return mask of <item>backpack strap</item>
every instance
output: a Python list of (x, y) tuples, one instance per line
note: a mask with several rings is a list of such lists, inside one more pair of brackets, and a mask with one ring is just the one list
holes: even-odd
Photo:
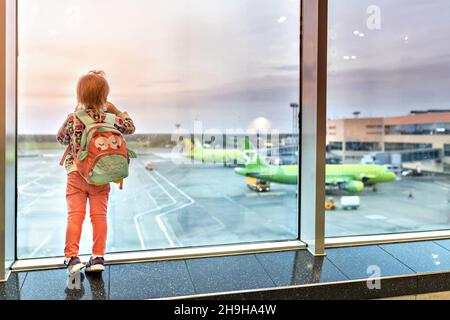
[(67, 146), (67, 147), (64, 154), (63, 155), (61, 159), (59, 164), (61, 165), (59, 166), (64, 166), (64, 164), (68, 155), (70, 151), (70, 146)]
[[(60, 166), (64, 166), (66, 159), (70, 151), (71, 146), (69, 145), (71, 144), (69, 144), (66, 149), (65, 152), (62, 157), (60, 161)], [(73, 114), (73, 125), (75, 124), (76, 116), (76, 114)]]
[(106, 123), (110, 125), (114, 126), (116, 121), (116, 115), (111, 113), (106, 113), (106, 117), (105, 122)]
[(85, 126), (85, 127), (89, 127), (96, 123), (88, 114), (87, 112), (83, 110), (84, 111), (80, 111), (75, 114), (78, 118)]

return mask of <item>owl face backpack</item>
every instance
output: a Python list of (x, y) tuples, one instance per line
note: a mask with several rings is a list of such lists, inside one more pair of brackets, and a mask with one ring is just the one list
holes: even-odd
[(80, 111), (75, 114), (78, 119), (84, 124), (85, 128), (82, 135), (80, 151), (74, 157), (74, 161), (77, 167), (79, 173), (90, 185), (104, 185), (112, 182), (119, 183), (122, 190), (123, 186), (123, 180), (128, 177), (129, 173), (130, 158), (136, 158), (136, 153), (127, 148), (126, 142), (121, 132), (114, 127), (116, 116), (107, 112), (105, 122), (100, 123), (96, 122), (84, 111)]

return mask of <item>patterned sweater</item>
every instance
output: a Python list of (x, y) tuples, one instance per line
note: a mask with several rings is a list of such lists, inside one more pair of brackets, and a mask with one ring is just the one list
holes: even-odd
[[(74, 160), (74, 156), (77, 155), (81, 147), (81, 140), (83, 132), (85, 128), (84, 124), (73, 114), (70, 114), (62, 126), (57, 135), (57, 140), (63, 145), (68, 147), (68, 153), (64, 163), (68, 174), (77, 170)], [(122, 113), (117, 116), (116, 115), (115, 126), (122, 134), (127, 135), (135, 133), (135, 127), (133, 121), (127, 113)], [(96, 122), (100, 123), (105, 121), (106, 115), (103, 111), (97, 112), (90, 110), (86, 110), (90, 117)]]

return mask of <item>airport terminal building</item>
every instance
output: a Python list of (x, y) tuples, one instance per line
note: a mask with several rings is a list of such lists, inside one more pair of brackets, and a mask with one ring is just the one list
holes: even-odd
[(332, 154), (342, 157), (343, 162), (348, 163), (366, 161), (367, 157), (373, 157), (375, 163), (401, 165), (405, 168), (418, 169), (435, 173), (450, 173), (450, 110), (428, 110), (426, 111), (412, 111), (409, 115), (393, 117), (340, 119), (336, 120), (328, 120), (327, 131), (327, 144)]

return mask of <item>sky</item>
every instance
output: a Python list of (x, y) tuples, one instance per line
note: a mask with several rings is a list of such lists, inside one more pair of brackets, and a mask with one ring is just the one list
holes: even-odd
[[(205, 129), (246, 129), (263, 124), (268, 129), (290, 132), (292, 127), (292, 114), (288, 104), (298, 102), (299, 66), (299, 0), (19, 0), (19, 133), (54, 134), (66, 116), (76, 106), (75, 88), (78, 77), (93, 68), (106, 71), (112, 89), (111, 101), (134, 117), (139, 133), (172, 133), (177, 123), (191, 131), (195, 120), (201, 120)], [(412, 109), (450, 108), (450, 42), (447, 38), (450, 33), (450, 0), (330, 0), (329, 75), (328, 113), (330, 118), (350, 117), (354, 111), (361, 111), (364, 116), (406, 115)], [(379, 7), (375, 29), (366, 23), (375, 16), (367, 13), (368, 6)]]
[[(450, 41), (448, 40), (450, 32), (450, 21), (448, 17), (450, 10), (450, 0), (331, 0), (329, 26), (330, 34), (329, 43), (328, 113), (330, 118), (338, 118), (351, 117), (353, 111), (361, 111), (363, 116), (370, 117), (400, 115), (407, 115), (411, 110), (434, 109), (450, 109)], [(379, 28), (368, 28), (367, 21), (372, 16), (366, 13), (370, 5), (376, 5), (379, 9), (381, 20)], [(344, 58), (350, 56), (350, 61)]]
[[(89, 70), (102, 69), (107, 73), (111, 88), (111, 101), (123, 110), (127, 110), (133, 117), (140, 133), (172, 132), (177, 123), (190, 130), (196, 119), (203, 122), (203, 128), (224, 130), (237, 128), (246, 129), (258, 118), (270, 118), (271, 126), (287, 131), (292, 127), (290, 102), (298, 102), (299, 64), (299, 18), (300, 6), (298, 0), (94, 0), (20, 0), (19, 14), (20, 68), (19, 77), (20, 133), (53, 133), (76, 104), (74, 92), (78, 77)], [(42, 119), (39, 124), (34, 120), (38, 117)]]

